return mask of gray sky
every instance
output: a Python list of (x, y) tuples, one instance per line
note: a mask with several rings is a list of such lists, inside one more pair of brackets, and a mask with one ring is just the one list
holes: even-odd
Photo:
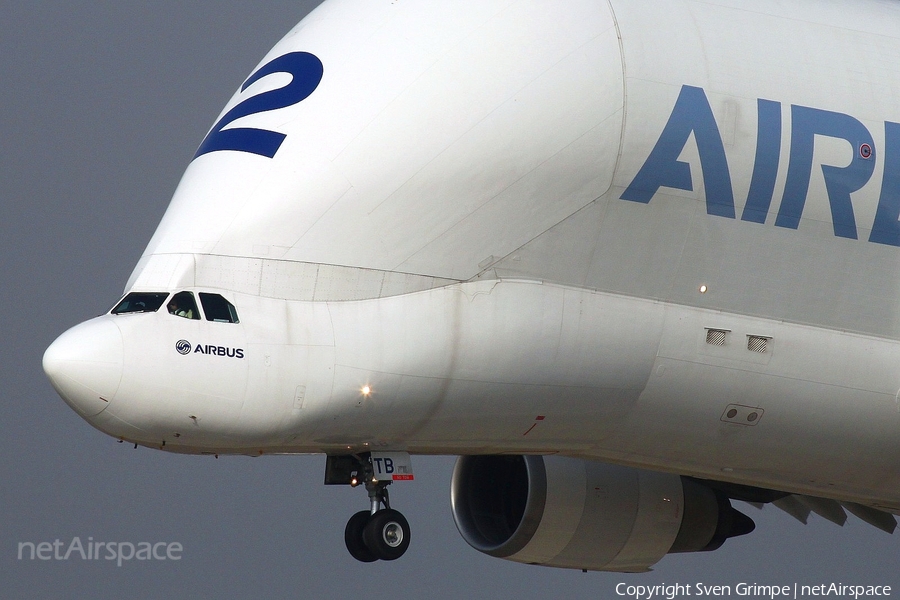
[[(487, 557), (468, 547), (455, 530), (449, 510), (449, 481), (453, 458), (414, 458), (417, 482), (393, 485), (392, 501), (412, 523), (412, 543), (406, 557), (391, 563), (359, 564), (349, 557), (343, 545), (343, 527), (350, 514), (367, 506), (363, 490), (322, 486), (324, 457), (221, 458), (181, 456), (121, 444), (91, 428), (56, 396), (40, 369), (42, 350), (66, 329), (111, 307), (162, 215), (185, 167), (221, 108), (266, 51), (318, 2), (233, 3), (229, 2), (76, 2), (2, 2), (0, 29), (0, 176), (3, 217), (0, 221), (0, 329), (4, 339), (0, 369), (4, 393), (0, 437), (5, 456), (0, 462), (0, 596), (7, 598), (89, 597), (350, 598), (374, 592), (386, 598), (546, 598), (615, 598), (615, 583), (653, 584), (682, 582), (788, 584), (844, 582), (900, 587), (900, 541), (851, 518), (842, 529), (813, 515), (805, 527), (776, 509), (742, 508), (757, 521), (757, 531), (712, 553), (668, 556), (648, 575), (589, 573), (526, 566)], [(69, 541), (76, 535), (85, 541), (180, 542), (184, 548), (181, 561), (130, 561), (117, 568), (114, 561), (18, 561), (18, 542)]]

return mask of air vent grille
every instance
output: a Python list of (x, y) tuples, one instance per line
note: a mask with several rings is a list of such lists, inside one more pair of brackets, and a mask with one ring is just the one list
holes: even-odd
[(753, 352), (762, 353), (766, 353), (768, 350), (768, 345), (770, 338), (765, 336), (748, 335), (747, 349)]
[(725, 346), (727, 330), (721, 329), (716, 329), (708, 328), (706, 336), (706, 343), (710, 345), (721, 346)]

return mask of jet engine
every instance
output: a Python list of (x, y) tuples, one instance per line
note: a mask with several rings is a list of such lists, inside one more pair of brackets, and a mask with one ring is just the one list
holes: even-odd
[(452, 476), (451, 495), (452, 512), (458, 530), (469, 545), (485, 554), (524, 563), (589, 570), (628, 572), (646, 571), (668, 553), (717, 550), (727, 538), (748, 533), (756, 527), (751, 519), (733, 508), (727, 495), (691, 478), (558, 456), (505, 456), (463, 456), (458, 459)]

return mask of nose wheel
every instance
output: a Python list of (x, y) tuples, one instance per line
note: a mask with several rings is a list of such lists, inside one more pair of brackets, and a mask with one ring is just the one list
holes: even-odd
[(377, 560), (395, 560), (401, 557), (408, 548), (410, 540), (410, 530), (408, 522), (400, 512), (392, 509), (383, 509), (373, 514), (368, 511), (360, 511), (352, 516), (345, 529), (345, 543), (350, 554), (360, 562), (373, 562)]
[(367, 546), (363, 538), (365, 529), (369, 522), (372, 515), (369, 511), (365, 510), (356, 513), (350, 519), (345, 528), (345, 544), (352, 557), (361, 562), (373, 562), (379, 559), (377, 555)]

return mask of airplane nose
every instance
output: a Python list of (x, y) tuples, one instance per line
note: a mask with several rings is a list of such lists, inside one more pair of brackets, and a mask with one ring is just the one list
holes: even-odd
[(46, 350), (43, 357), (43, 368), (58, 394), (77, 412), (86, 418), (93, 417), (107, 408), (119, 386), (123, 369), (123, 343), (120, 329), (107, 317), (100, 317), (75, 326), (58, 337)]

